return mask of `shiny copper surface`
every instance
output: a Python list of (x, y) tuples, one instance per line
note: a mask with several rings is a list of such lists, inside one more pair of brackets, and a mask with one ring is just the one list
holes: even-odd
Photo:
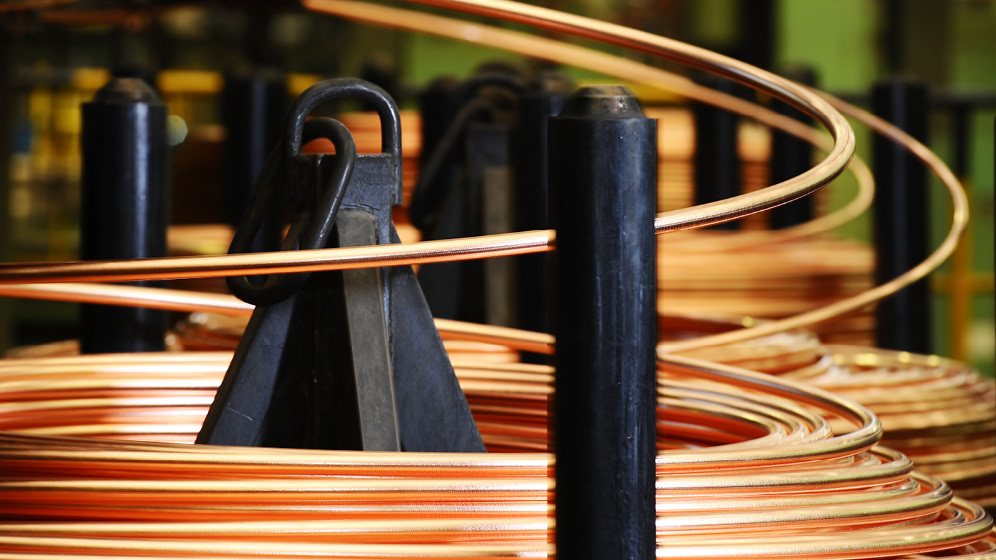
[[(545, 452), (546, 404), (553, 372), (546, 366), (481, 362), (471, 353), (453, 355), (456, 369), (492, 454), (372, 453), (230, 448), (130, 441), (193, 435), (206, 408), (204, 390), (218, 383), (230, 354), (201, 352), (164, 355), (54, 357), (3, 361), (0, 392), (11, 405), (0, 409), (5, 429), (0, 435), (0, 551), (78, 558), (94, 555), (281, 557), (291, 553), (307, 557), (390, 558), (403, 553), (419, 557), (493, 558), (510, 554), (547, 557), (551, 525), (552, 457)], [(875, 445), (882, 431), (874, 414), (848, 400), (785, 380), (689, 358), (669, 358), (659, 364), (658, 556), (671, 558), (732, 557), (866, 558), (979, 545), (993, 526), (979, 507), (952, 498), (948, 485), (915, 472), (906, 456)], [(36, 435), (78, 432), (109, 439)], [(154, 419), (154, 429), (144, 431), (143, 418)], [(844, 427), (834, 435), (830, 420)]]
[[(552, 553), (552, 456), (547, 454), (546, 405), (554, 372), (548, 367), (508, 363), (509, 349), (551, 352), (553, 340), (533, 333), (443, 323), (457, 373), (491, 455), (334, 452), (228, 448), (162, 442), (189, 441), (231, 355), (222, 353), (36, 358), (3, 361), (0, 370), (0, 556), (8, 558), (178, 557), (435, 558), (549, 557)], [(950, 252), (966, 218), (964, 198), (950, 172), (927, 149), (855, 109), (735, 61), (647, 34), (533, 7), (494, 0), (424, 0), (428, 4), (535, 25), (652, 53), (732, 77), (802, 106), (829, 128), (836, 141), (828, 158), (802, 176), (750, 195), (657, 216), (654, 227), (661, 232), (734, 219), (810, 192), (841, 172), (853, 148), (853, 136), (829, 102), (907, 145), (941, 177), (954, 199), (954, 219), (948, 236), (931, 258), (906, 275), (857, 297), (793, 319), (711, 336), (669, 342), (658, 349), (658, 558), (892, 558), (933, 553), (968, 558), (994, 557), (993, 521), (979, 506), (952, 496), (951, 487), (936, 478), (915, 472), (907, 456), (878, 445), (883, 429), (874, 413), (850, 400), (800, 383), (712, 362), (717, 346), (777, 333), (847, 312), (891, 293), (936, 267)], [(506, 236), (396, 247), (128, 262), (3, 265), (0, 282), (187, 277), (417, 263), (551, 250), (553, 232), (525, 232)], [(949, 405), (967, 405), (953, 417), (974, 421), (976, 412), (958, 392), (978, 385), (930, 382)], [(809, 379), (834, 369), (814, 350), (805, 348), (791, 356)], [(736, 363), (760, 369), (776, 367), (777, 355), (759, 350), (723, 354)], [(985, 441), (972, 440), (955, 451), (970, 462), (984, 456)], [(964, 424), (955, 422), (921, 438), (931, 449)], [(113, 297), (86, 286), (76, 286), (80, 298)], [(168, 303), (178, 309), (197, 305), (197, 296)], [(237, 316), (244, 307), (206, 302)], [(171, 295), (135, 293), (135, 300)]]

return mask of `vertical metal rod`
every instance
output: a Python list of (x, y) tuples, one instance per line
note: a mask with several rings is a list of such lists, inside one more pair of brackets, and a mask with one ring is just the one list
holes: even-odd
[[(873, 143), (873, 166), (877, 189), (874, 206), (876, 259), (876, 282), (881, 283), (890, 280), (921, 262), (928, 254), (928, 234), (930, 226), (927, 208), (927, 178), (925, 168), (900, 146), (883, 137), (876, 136)], [(931, 352), (931, 311), (928, 279), (923, 279), (880, 303), (876, 310), (876, 343), (879, 347), (926, 354)], [(908, 80), (892, 79), (874, 84), (872, 92), (872, 108), (874, 113), (901, 128), (922, 142), (926, 142), (928, 101), (926, 86)]]
[(549, 122), (551, 220), (558, 233), (554, 263), (556, 356), (557, 377), (553, 413), (554, 442), (556, 457), (556, 537), (558, 559), (649, 559), (655, 557), (655, 364), (655, 241), (651, 224), (656, 208), (656, 121), (645, 118), (632, 94), (620, 86), (593, 86), (581, 89), (568, 99), (561, 114)]
[[(517, 231), (549, 229), (549, 192), (548, 126), (549, 118), (560, 113), (566, 98), (566, 91), (562, 93), (556, 88), (566, 85), (551, 78), (541, 82), (537, 90), (525, 92), (520, 101), (520, 117), (513, 147), (515, 182), (515, 218)], [(539, 332), (549, 332), (549, 254), (535, 254), (519, 257), (517, 270), (518, 326), (524, 329)]]
[[(732, 112), (702, 103), (693, 103), (695, 134), (694, 171), (694, 203), (697, 205), (724, 199), (740, 194), (740, 169), (737, 143), (738, 117)], [(733, 84), (726, 80), (706, 80), (704, 84), (725, 93), (733, 93), (734, 89)], [(736, 230), (740, 228), (739, 221), (730, 221), (712, 227), (716, 229)]]
[[(775, 184), (796, 176), (811, 168), (813, 163), (813, 150), (812, 145), (779, 129), (773, 129), (771, 133), (770, 184)], [(770, 224), (773, 229), (784, 228), (804, 223), (812, 219), (815, 196), (809, 196), (775, 208), (770, 212)], [(784, 76), (797, 82), (811, 86), (815, 85), (815, 72), (809, 67), (798, 67), (789, 70)], [(775, 100), (773, 107), (779, 113), (811, 125), (813, 120), (798, 109), (786, 103)]]
[[(250, 192), (267, 156), (280, 139), (282, 120), (289, 104), (284, 78), (276, 72), (256, 71), (233, 74), (226, 76), (222, 97), (222, 117), (226, 132), (224, 147), (226, 218), (227, 224), (238, 225), (248, 204)], [(269, 245), (256, 248), (256, 250), (275, 250), (279, 235), (273, 231), (267, 232)], [(269, 229), (276, 229), (276, 225), (271, 225)]]
[[(115, 78), (97, 92), (92, 102), (83, 104), (82, 114), (81, 257), (86, 260), (162, 257), (166, 255), (166, 231), (169, 213), (169, 155), (166, 131), (166, 108), (157, 95), (144, 81), (132, 78)], [(164, 350), (165, 311), (84, 304), (81, 308), (81, 350), (85, 353), (158, 351)]]

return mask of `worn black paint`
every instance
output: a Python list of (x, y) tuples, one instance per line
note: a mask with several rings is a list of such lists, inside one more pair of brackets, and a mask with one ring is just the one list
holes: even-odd
[(558, 559), (649, 559), (655, 556), (655, 370), (654, 353), (656, 318), (654, 219), (657, 169), (655, 121), (644, 117), (631, 93), (617, 85), (582, 88), (568, 99), (560, 116), (551, 119), (549, 131), (551, 206), (551, 220), (556, 229), (555, 276), (556, 393), (552, 411), (556, 460), (556, 542)]

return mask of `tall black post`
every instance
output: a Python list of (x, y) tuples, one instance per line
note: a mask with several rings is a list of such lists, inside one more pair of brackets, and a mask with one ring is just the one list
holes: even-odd
[[(732, 112), (702, 103), (693, 103), (693, 111), (695, 132), (694, 173), (694, 203), (698, 205), (728, 198), (740, 194), (740, 163), (737, 143), (738, 117)], [(725, 93), (731, 94), (735, 91), (733, 84), (727, 80), (709, 79), (703, 83)], [(716, 229), (736, 230), (740, 228), (738, 220), (711, 226)]]
[(593, 86), (581, 89), (568, 99), (561, 114), (549, 122), (551, 220), (558, 234), (554, 261), (556, 360), (557, 371), (553, 407), (553, 424), (556, 459), (556, 543), (558, 559), (649, 559), (655, 557), (655, 372), (654, 353), (656, 318), (654, 214), (656, 179), (656, 121), (645, 118), (634, 96), (620, 86)]
[[(250, 192), (267, 156), (280, 139), (280, 127), (289, 104), (285, 79), (275, 71), (258, 70), (236, 73), (227, 76), (222, 94), (222, 118), (226, 131), (224, 149), (226, 222), (234, 226), (239, 223), (248, 205)], [(274, 250), (280, 234), (275, 231), (267, 231), (267, 242), (256, 250)]]
[[(771, 137), (770, 174), (770, 184), (775, 184), (799, 175), (813, 166), (813, 147), (810, 143), (778, 129), (773, 129)], [(770, 224), (773, 229), (784, 228), (804, 223), (814, 218), (814, 196), (808, 196), (774, 208), (770, 214)], [(810, 86), (815, 85), (815, 74), (811, 68), (799, 67), (785, 72), (784, 76), (794, 81)], [(774, 100), (773, 107), (777, 112), (808, 124), (813, 120), (800, 110), (786, 103)]]
[[(166, 133), (166, 108), (157, 95), (144, 81), (132, 78), (115, 78), (97, 92), (92, 102), (83, 104), (82, 112), (81, 256), (85, 260), (161, 257), (166, 255), (166, 231), (169, 213), (169, 152)], [(86, 353), (160, 351), (164, 349), (166, 313), (158, 310), (84, 304), (81, 308), (81, 350)]]
[[(928, 256), (927, 174), (923, 166), (899, 145), (881, 136), (876, 136), (873, 145), (873, 167), (877, 188), (874, 206), (876, 259), (876, 281), (883, 284), (913, 267)], [(931, 347), (931, 313), (928, 281), (924, 278), (880, 303), (876, 311), (876, 343), (879, 347), (928, 354)], [(928, 109), (927, 89), (923, 84), (898, 79), (880, 82), (872, 88), (872, 108), (874, 113), (899, 127), (922, 142), (926, 142)]]
[[(560, 113), (568, 93), (566, 81), (552, 75), (543, 77), (535, 89), (525, 92), (520, 101), (520, 115), (514, 143), (515, 207), (516, 230), (521, 231), (549, 229), (549, 163), (547, 147), (549, 118)], [(549, 254), (535, 254), (519, 257), (517, 270), (518, 326), (523, 329), (540, 332), (549, 332)]]

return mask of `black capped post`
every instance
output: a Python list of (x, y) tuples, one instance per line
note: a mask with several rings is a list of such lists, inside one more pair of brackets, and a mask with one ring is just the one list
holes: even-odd
[[(873, 143), (873, 169), (876, 186), (874, 209), (874, 227), (876, 254), (876, 283), (880, 284), (893, 279), (918, 264), (927, 257), (929, 250), (929, 219), (927, 207), (927, 173), (921, 163), (903, 147), (882, 136), (875, 136)], [(876, 309), (876, 345), (883, 348), (926, 354), (931, 352), (931, 315), (928, 279), (922, 279), (879, 303)], [(906, 79), (888, 79), (873, 86), (871, 105), (874, 113), (897, 126), (922, 142), (926, 142), (928, 111), (927, 89), (925, 85)]]
[[(166, 231), (169, 213), (169, 152), (166, 127), (166, 107), (152, 88), (138, 78), (114, 78), (97, 92), (92, 102), (83, 104), (82, 113), (81, 252), (81, 259), (91, 260), (162, 257), (166, 255)], [(167, 317), (164, 311), (88, 304), (81, 306), (81, 351), (87, 353), (162, 351)]]
[(649, 559), (655, 557), (655, 341), (656, 315), (654, 218), (657, 169), (656, 150), (656, 120), (645, 118), (634, 96), (621, 86), (590, 86), (573, 93), (559, 116), (551, 119), (549, 128), (551, 219), (557, 233), (554, 267), (554, 331), (557, 341), (555, 395), (552, 412), (556, 461), (556, 543), (558, 559)]

